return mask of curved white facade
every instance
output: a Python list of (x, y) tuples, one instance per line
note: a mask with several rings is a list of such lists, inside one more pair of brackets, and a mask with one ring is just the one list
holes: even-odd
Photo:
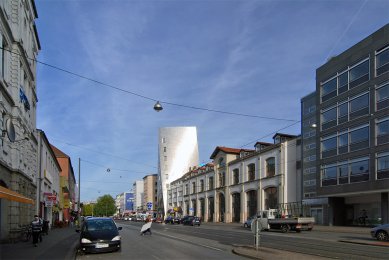
[(190, 167), (198, 166), (199, 162), (197, 135), (197, 131), (196, 127), (165, 127), (159, 129), (158, 166), (158, 187), (159, 209), (163, 208), (163, 212), (166, 216), (167, 210), (167, 190), (171, 182), (183, 176), (188, 171)]

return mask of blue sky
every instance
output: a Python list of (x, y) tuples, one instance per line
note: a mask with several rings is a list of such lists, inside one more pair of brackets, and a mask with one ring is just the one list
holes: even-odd
[[(44, 130), (50, 142), (71, 157), (76, 178), (78, 174), (78, 158), (81, 158), (81, 201), (94, 200), (105, 194), (115, 195), (130, 190), (135, 180), (140, 180), (147, 174), (157, 173), (158, 128), (173, 126), (197, 126), (200, 162), (208, 162), (216, 146), (253, 148), (255, 141), (272, 142), (272, 133), (293, 123), (289, 121), (263, 119), (258, 117), (271, 117), (300, 121), (300, 98), (315, 90), (315, 71), (330, 57), (339, 54), (389, 22), (389, 0), (304, 1), (204, 0), (162, 0), (158, 1), (106, 0), (87, 1), (36, 0), (38, 18), (36, 22), (42, 49), (37, 57), (40, 61), (126, 91), (121, 91), (39, 64), (37, 78), (38, 100), (37, 127)], [(164, 110), (158, 113), (153, 110), (154, 100), (188, 106), (259, 116), (247, 117), (198, 110), (162, 103)], [(300, 123), (281, 131), (291, 134), (300, 134)], [(148, 98), (126, 93), (131, 92)]]

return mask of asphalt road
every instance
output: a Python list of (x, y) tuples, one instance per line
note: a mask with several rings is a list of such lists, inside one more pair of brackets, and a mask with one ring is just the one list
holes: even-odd
[[(153, 224), (152, 228), (153, 232), (153, 236), (139, 236), (140, 227), (144, 223), (118, 221), (118, 226), (124, 227), (121, 232), (122, 238), (122, 251), (114, 253), (93, 255), (77, 256), (77, 259), (128, 259), (128, 257), (132, 257), (136, 259), (242, 259), (242, 257), (232, 254), (233, 245), (254, 245), (254, 236), (250, 230), (237, 225), (224, 225), (209, 223), (202, 224), (200, 227), (195, 227), (179, 225), (164, 224)], [(371, 240), (368, 233), (364, 234), (348, 233), (322, 232), (313, 230), (299, 233), (291, 232), (286, 234), (278, 232), (261, 232), (261, 246), (278, 249), (338, 259), (389, 259), (389, 252), (388, 247), (382, 247), (341, 242), (354, 239), (365, 240)]]

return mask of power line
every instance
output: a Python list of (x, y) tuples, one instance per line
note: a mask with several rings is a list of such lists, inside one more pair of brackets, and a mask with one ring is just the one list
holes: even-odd
[(83, 162), (84, 162), (94, 165), (101, 167), (106, 169), (109, 174), (111, 174), (111, 170), (117, 171), (128, 172), (137, 173), (148, 174), (150, 174), (146, 172), (142, 172), (130, 170), (122, 169), (112, 168), (93, 162), (82, 159), (80, 160)]
[(270, 136), (275, 134), (282, 130), (286, 129), (295, 125), (301, 122), (302, 121), (297, 121), (293, 123), (277, 130), (267, 134), (264, 136), (260, 137), (260, 138), (247, 143), (241, 146), (240, 147), (240, 148), (248, 146), (248, 145), (253, 143)]
[[(109, 84), (103, 82), (71, 71), (60, 67), (43, 62), (33, 58), (31, 58), (25, 55), (27, 59), (59, 71), (90, 81), (99, 85), (113, 89), (122, 92), (155, 102), (159, 101), (160, 103), (169, 105), (174, 106), (182, 107), (190, 109), (199, 110), (210, 112), (225, 114), (239, 116), (264, 119), (270, 120), (283, 121), (296, 122), (296, 120), (290, 119), (272, 117), (246, 114), (226, 111), (198, 107), (180, 104), (170, 102), (166, 101), (158, 100), (154, 98), (139, 94), (135, 92), (123, 89), (113, 85)], [(21, 54), (12, 51), (4, 48), (0, 47), (2, 49), (16, 55), (21, 56)]]

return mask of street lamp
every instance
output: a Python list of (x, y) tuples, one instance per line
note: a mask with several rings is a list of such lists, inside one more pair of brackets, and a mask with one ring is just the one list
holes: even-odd
[(158, 112), (159, 112), (163, 110), (163, 108), (159, 101), (158, 100), (154, 106), (154, 110)]

